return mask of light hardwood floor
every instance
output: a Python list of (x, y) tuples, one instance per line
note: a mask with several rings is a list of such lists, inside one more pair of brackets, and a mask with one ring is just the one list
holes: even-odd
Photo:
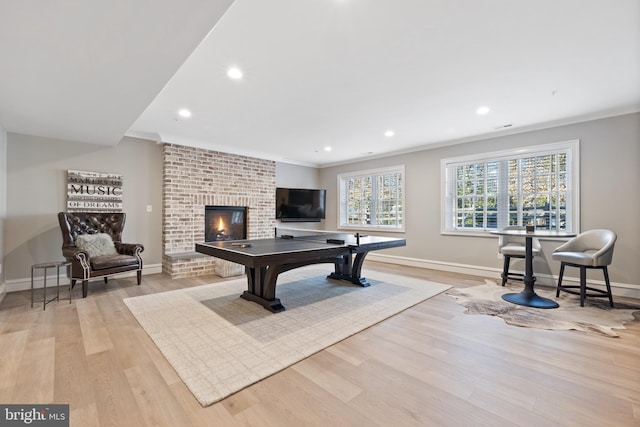
[[(9, 293), (0, 305), (0, 403), (70, 403), (72, 426), (471, 426), (640, 426), (640, 312), (617, 339), (578, 332), (546, 331), (509, 326), (496, 317), (466, 315), (452, 297), (441, 294), (333, 346), (214, 405), (202, 409), (122, 302), (123, 298), (225, 280), (213, 276), (176, 280), (153, 274), (143, 277), (142, 286), (135, 286), (135, 278), (111, 279), (108, 284), (91, 283), (88, 298), (82, 300), (80, 286), (73, 290), (74, 301), (53, 302), (44, 312), (40, 304), (31, 309), (28, 292)], [(423, 278), (462, 287), (482, 284), (484, 278), (367, 262), (364, 268)]]

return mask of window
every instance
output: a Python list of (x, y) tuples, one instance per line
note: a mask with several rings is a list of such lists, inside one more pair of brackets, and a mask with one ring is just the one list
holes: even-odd
[(343, 174), (338, 175), (338, 191), (340, 199), (339, 208), (339, 228), (370, 229), (385, 229), (391, 231), (404, 231), (404, 166), (394, 166), (394, 167)]
[(512, 225), (534, 224), (538, 229), (578, 232), (579, 206), (579, 142), (574, 141), (565, 142), (442, 160), (441, 165), (443, 187), (442, 194), (442, 233), (489, 231)]

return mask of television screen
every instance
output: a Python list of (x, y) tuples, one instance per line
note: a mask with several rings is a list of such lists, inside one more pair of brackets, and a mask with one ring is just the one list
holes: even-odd
[(276, 218), (285, 221), (319, 221), (325, 218), (326, 189), (304, 189), (276, 188)]

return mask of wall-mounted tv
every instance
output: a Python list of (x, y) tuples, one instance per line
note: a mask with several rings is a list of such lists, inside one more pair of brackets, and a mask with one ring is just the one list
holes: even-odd
[(308, 189), (276, 188), (276, 218), (284, 222), (316, 222), (325, 219), (326, 190), (322, 189)]

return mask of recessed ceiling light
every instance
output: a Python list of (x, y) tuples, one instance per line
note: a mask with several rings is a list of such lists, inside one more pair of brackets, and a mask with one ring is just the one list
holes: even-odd
[(232, 79), (237, 80), (242, 79), (243, 75), (243, 71), (236, 67), (231, 67), (227, 72), (228, 77)]
[(324, 151), (328, 152), (332, 150), (332, 147), (328, 146), (325, 146), (324, 149)]
[(484, 106), (477, 108), (476, 112), (478, 115), (482, 115), (486, 114), (490, 111), (489, 107), (485, 106)]
[(180, 109), (178, 112), (179, 116), (186, 118), (190, 117), (192, 113), (187, 109)]
[(395, 134), (393, 130), (387, 130), (384, 134), (385, 137), (393, 137)]

